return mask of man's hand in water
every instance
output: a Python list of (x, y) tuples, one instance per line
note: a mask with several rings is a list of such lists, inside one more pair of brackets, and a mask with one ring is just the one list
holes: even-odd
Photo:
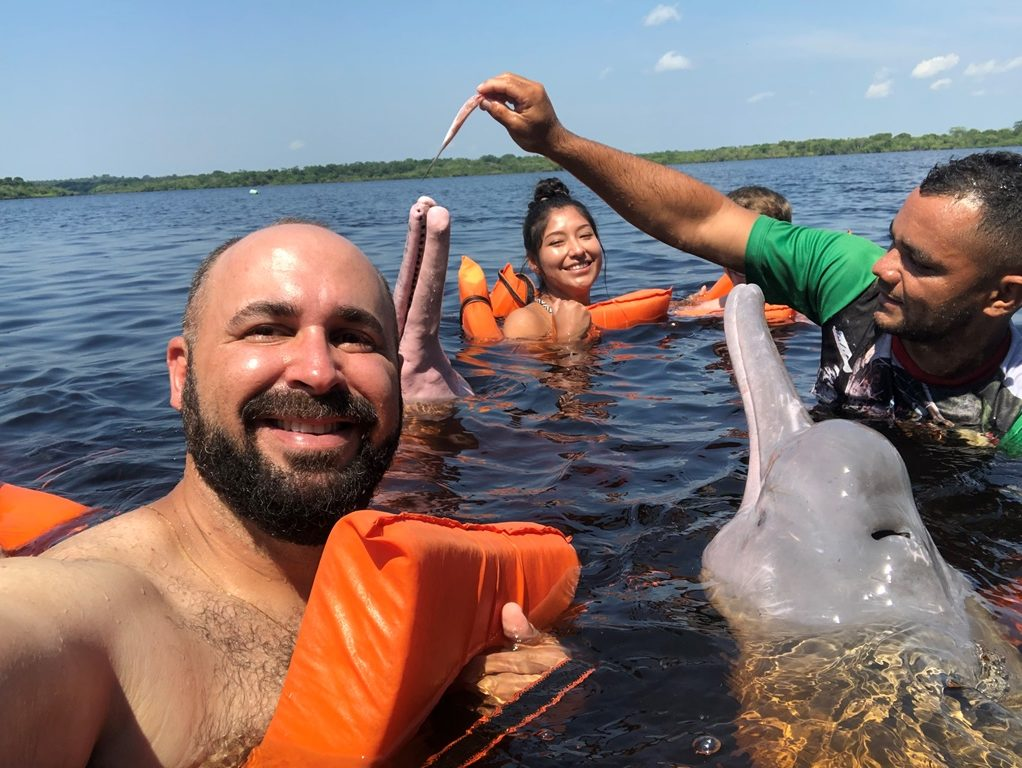
[(567, 651), (552, 635), (538, 630), (528, 621), (519, 605), (515, 603), (507, 603), (502, 610), (503, 629), (507, 642), (506, 648), (477, 656), (465, 667), (458, 680), (462, 687), (478, 690), (485, 698), (481, 710), (490, 710), (513, 698), (552, 668), (569, 657)]

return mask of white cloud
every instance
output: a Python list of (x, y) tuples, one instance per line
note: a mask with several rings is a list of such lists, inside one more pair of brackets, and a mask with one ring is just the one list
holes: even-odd
[(660, 57), (654, 68), (654, 72), (661, 72), (688, 69), (692, 67), (690, 60), (684, 56), (674, 51), (669, 51)]
[(870, 85), (865, 94), (865, 98), (869, 99), (886, 98), (891, 94), (893, 85), (893, 80), (885, 80), (887, 81), (877, 82)]
[(989, 60), (981, 64), (970, 64), (965, 70), (965, 75), (969, 76), (980, 77), (993, 74), (1000, 74), (1022, 66), (1022, 57), (1015, 58), (1004, 62), (999, 62), (995, 60)]
[(293, 151), (299, 150), (304, 147), (304, 140), (297, 139), (289, 143), (289, 149)]
[(613, 71), (613, 67), (605, 67), (598, 76), (600, 80), (605, 80)]
[(949, 78), (940, 78), (932, 83), (929, 88), (934, 91), (949, 87), (952, 83), (952, 80)]
[(661, 5), (656, 6), (645, 18), (643, 22), (643, 26), (656, 26), (671, 21), (680, 21), (681, 16), (676, 6)]
[(924, 60), (918, 63), (912, 71), (911, 76), (920, 79), (932, 77), (941, 72), (955, 67), (959, 61), (959, 55), (952, 53), (944, 56), (940, 56)]
[(761, 92), (748, 97), (747, 102), (750, 103), (755, 103), (772, 97), (775, 95), (774, 92)]

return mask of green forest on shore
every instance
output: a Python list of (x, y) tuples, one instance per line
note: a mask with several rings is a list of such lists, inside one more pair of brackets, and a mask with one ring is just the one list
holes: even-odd
[[(252, 188), (270, 185), (423, 178), (430, 160), (406, 160), (317, 165), (272, 170), (226, 172), (218, 170), (206, 174), (132, 177), (98, 176), (76, 179), (40, 181), (27, 181), (19, 177), (0, 178), (0, 199), (188, 189), (244, 187)], [(1017, 121), (1011, 128), (982, 130), (953, 127), (946, 133), (920, 135), (880, 133), (864, 138), (840, 139), (812, 139), (701, 150), (668, 151), (640, 154), (644, 158), (666, 165), (757, 159), (949, 149), (971, 149), (989, 147), (1022, 146), (1022, 121)], [(436, 160), (430, 176), (443, 177), (538, 172), (557, 170), (557, 165), (540, 156), (518, 156), (507, 154), (501, 156), (485, 155), (477, 159), (453, 158)]]

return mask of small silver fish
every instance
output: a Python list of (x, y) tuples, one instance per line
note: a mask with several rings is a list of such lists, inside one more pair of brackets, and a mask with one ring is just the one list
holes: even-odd
[(433, 166), (443, 151), (453, 139), (471, 113), (483, 101), (483, 96), (479, 94), (475, 94), (466, 101), (458, 112), (445, 136), (441, 146), (429, 165), (423, 177), (426, 178), (429, 174)]

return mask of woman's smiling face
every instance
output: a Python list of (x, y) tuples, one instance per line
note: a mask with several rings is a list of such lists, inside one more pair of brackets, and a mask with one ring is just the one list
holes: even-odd
[(590, 222), (576, 207), (569, 205), (550, 212), (539, 249), (538, 262), (533, 261), (533, 268), (542, 276), (545, 290), (555, 297), (570, 299), (586, 304), (590, 303), (590, 290), (602, 268), (603, 256), (602, 246)]

